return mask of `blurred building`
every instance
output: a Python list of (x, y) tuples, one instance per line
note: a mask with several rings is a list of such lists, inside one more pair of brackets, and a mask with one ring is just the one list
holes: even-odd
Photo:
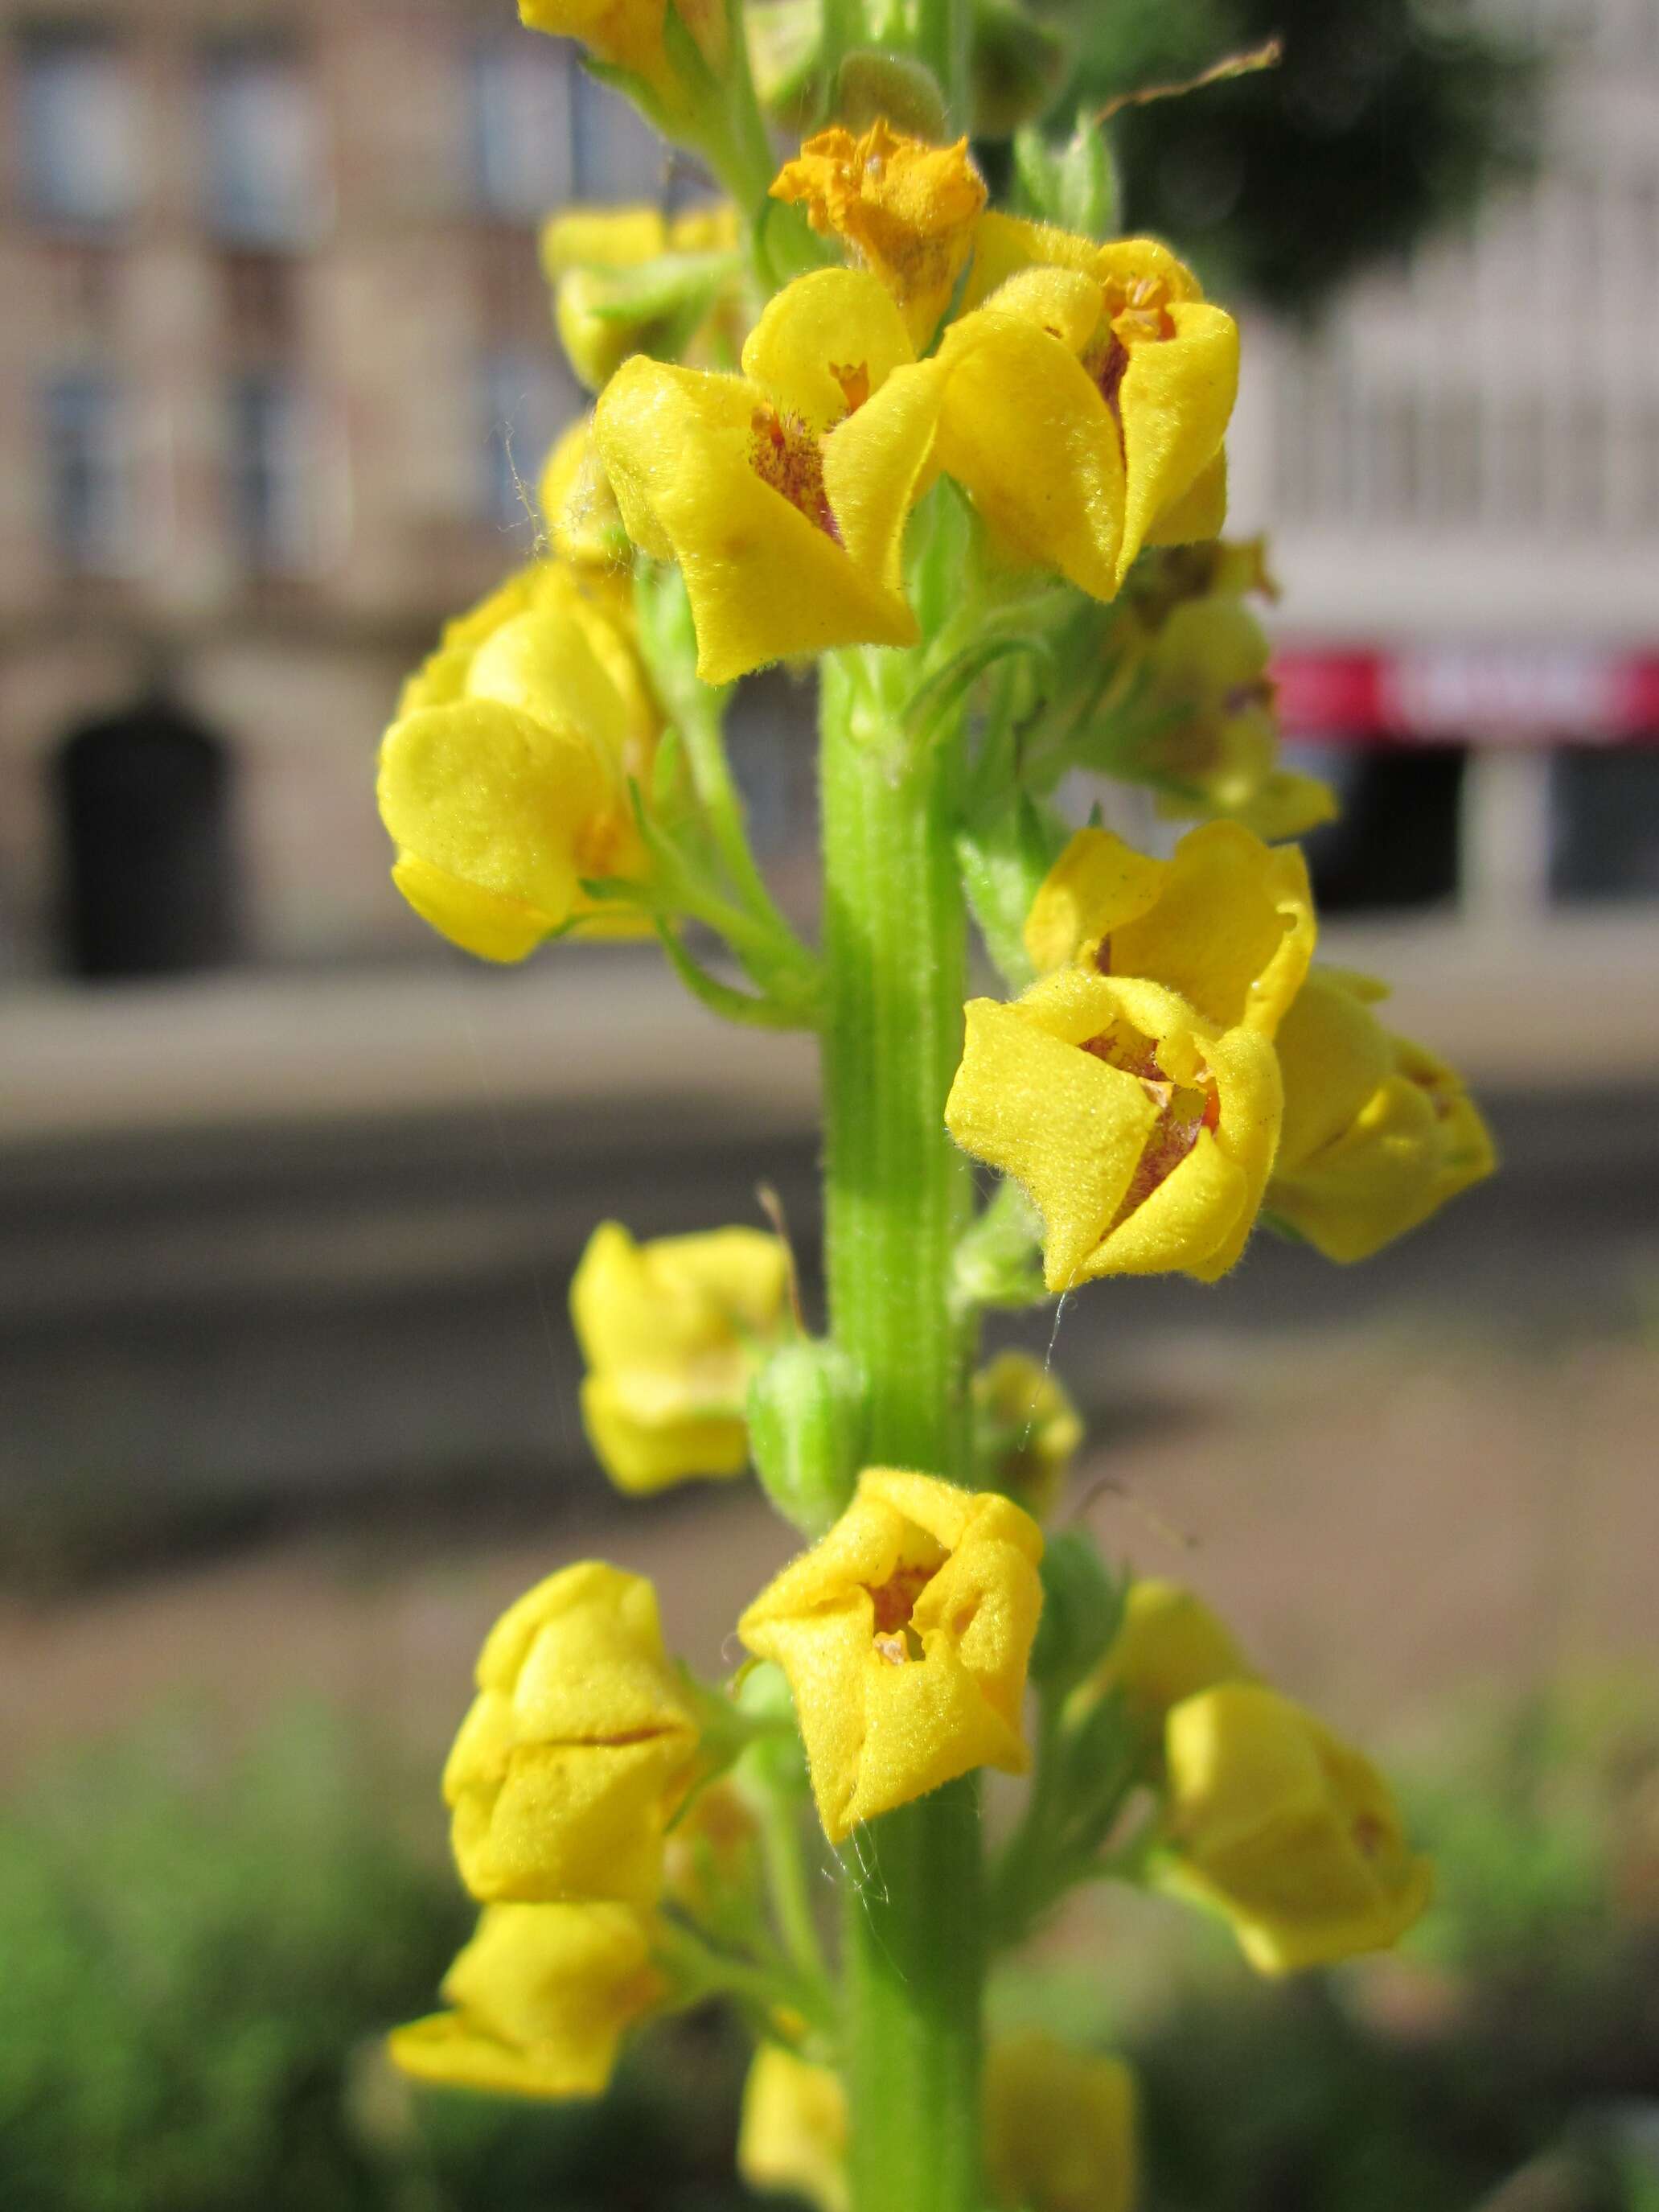
[[(399, 678), (438, 624), (523, 554), (532, 534), (521, 486), (578, 396), (554, 344), (533, 244), (538, 217), (563, 199), (656, 197), (665, 188), (663, 149), (553, 40), (525, 35), (497, 0), (51, 0), (0, 3), (0, 975), (102, 971), (80, 902), (101, 874), (105, 827), (131, 823), (135, 789), (158, 811), (145, 896), (177, 904), (148, 938), (158, 969), (240, 953), (267, 967), (437, 957), (388, 890), (369, 784), (373, 746)], [(1553, 897), (1659, 894), (1659, 15), (1651, 0), (1490, 0), (1503, 25), (1547, 46), (1556, 65), (1542, 170), (1403, 270), (1368, 282), (1316, 333), (1255, 328), (1232, 450), (1237, 524), (1272, 528), (1284, 581), (1285, 708), (1350, 800), (1345, 822), (1314, 844), (1330, 909), (1408, 906), (1539, 918)], [(794, 745), (750, 748), (763, 837), (799, 842), (810, 814), (810, 759)], [(168, 824), (219, 811), (204, 830), (229, 885), (172, 866)]]
[(1552, 902), (1659, 897), (1659, 9), (1651, 0), (1486, 0), (1495, 26), (1547, 56), (1546, 137), (1536, 176), (1490, 201), (1462, 229), (1354, 289), (1319, 331), (1253, 330), (1233, 453), (1235, 516), (1268, 524), (1284, 586), (1281, 707), (1291, 728), (1329, 745), (1319, 764), (1347, 790), (1351, 820), (1318, 842), (1328, 892), (1347, 906), (1462, 898), (1493, 920), (1536, 919)]
[[(574, 68), (565, 43), (524, 35), (502, 0), (70, 0), (0, 12), (0, 973), (50, 970), (72, 945), (77, 793), (116, 773), (123, 709), (147, 692), (149, 726), (167, 698), (223, 743), (244, 948), (282, 963), (372, 952), (404, 937), (368, 788), (374, 740), (399, 677), (437, 624), (510, 566), (530, 538), (522, 486), (579, 397), (554, 343), (533, 242), (539, 216), (568, 198), (655, 197), (662, 188), (662, 149), (626, 109)], [(105, 729), (100, 746), (63, 750), (89, 717)]]

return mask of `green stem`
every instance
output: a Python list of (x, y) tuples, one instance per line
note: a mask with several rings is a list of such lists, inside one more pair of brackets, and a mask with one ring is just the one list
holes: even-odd
[[(903, 736), (902, 688), (913, 672), (897, 655), (829, 655), (823, 666), (821, 762), (825, 890), (826, 1266), (833, 1334), (858, 1365), (868, 1390), (870, 1459), (959, 1478), (966, 1476), (966, 1337), (949, 1298), (954, 1246), (969, 1213), (969, 1169), (944, 1130), (944, 1103), (961, 1054), (966, 924), (953, 848), (959, 729), (921, 749)], [(966, 1778), (860, 1828), (843, 1855), (852, 2193), (856, 2212), (978, 2212), (981, 1855), (975, 1785)]]
[(760, 1815), (761, 1844), (773, 1911), (787, 1954), (799, 1971), (822, 1978), (825, 1969), (802, 1851), (795, 1804), (772, 1795)]
[(972, 0), (917, 0), (916, 42), (919, 57), (931, 67), (945, 96), (948, 124), (955, 131), (966, 132), (971, 128), (971, 98)]

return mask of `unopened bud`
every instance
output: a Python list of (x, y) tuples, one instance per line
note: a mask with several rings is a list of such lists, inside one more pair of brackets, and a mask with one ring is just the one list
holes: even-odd
[(783, 1346), (771, 1355), (755, 1376), (749, 1395), (750, 1455), (763, 1486), (777, 1510), (809, 1537), (822, 1534), (848, 1505), (861, 1462), (866, 1395), (861, 1374), (848, 1355), (827, 1340), (805, 1340)]

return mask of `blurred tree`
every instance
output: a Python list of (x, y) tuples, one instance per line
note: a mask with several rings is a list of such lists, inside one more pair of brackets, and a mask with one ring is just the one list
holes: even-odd
[(1477, 24), (1467, 0), (1048, 0), (1044, 16), (1072, 40), (1077, 66), (1053, 119), (1058, 124), (1149, 87), (1188, 80), (1224, 57), (1281, 38), (1280, 66), (1119, 112), (1109, 125), (1124, 183), (1124, 225), (1170, 236), (1197, 260), (1214, 289), (1289, 313), (1308, 313), (1364, 266), (1397, 252), (1472, 205), (1495, 181), (1528, 168), (1536, 128), (1538, 58)]

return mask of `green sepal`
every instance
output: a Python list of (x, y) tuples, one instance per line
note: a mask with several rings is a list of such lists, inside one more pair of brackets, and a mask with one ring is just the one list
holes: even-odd
[(1024, 945), (1024, 927), (1036, 894), (1065, 844), (1065, 831), (1050, 811), (1022, 791), (1016, 799), (958, 832), (956, 849), (965, 890), (975, 921), (994, 962), (1010, 987), (1022, 989), (1033, 980), (1033, 970)]
[(1035, 125), (1016, 132), (1013, 142), (1014, 167), (1022, 202), (1029, 213), (1075, 234), (1100, 240), (1113, 234), (1119, 225), (1121, 197), (1115, 164), (1102, 128), (1087, 112), (1080, 113), (1072, 137), (1062, 147), (1051, 144)]
[(953, 1307), (963, 1316), (983, 1308), (1020, 1309), (1043, 1303), (1049, 1296), (1041, 1273), (1042, 1221), (1028, 1197), (1018, 1184), (1005, 1177), (991, 1200), (958, 1241), (954, 1258), (951, 1293)]
[(975, 0), (972, 26), (971, 89), (974, 136), (1003, 139), (1050, 106), (1067, 71), (1068, 47), (1063, 34), (1011, 0)]
[(849, 1504), (862, 1459), (868, 1395), (856, 1362), (832, 1342), (809, 1339), (781, 1346), (762, 1365), (752, 1380), (747, 1408), (750, 1452), (760, 1482), (777, 1510), (805, 1535), (815, 1539), (832, 1524)]
[(1121, 1618), (1126, 1586), (1107, 1568), (1092, 1538), (1080, 1530), (1062, 1530), (1048, 1536), (1041, 1568), (1044, 1601), (1030, 1659), (1030, 1676), (1047, 1697), (1063, 1698), (1085, 1679), (1106, 1654), (1117, 1633)]

